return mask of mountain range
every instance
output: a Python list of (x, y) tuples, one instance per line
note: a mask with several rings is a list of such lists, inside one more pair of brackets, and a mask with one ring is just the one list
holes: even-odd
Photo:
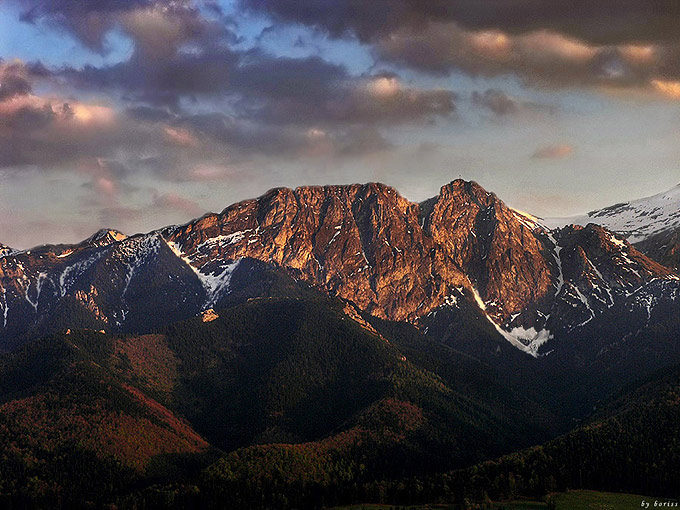
[[(77, 245), (44, 246), (21, 252), (5, 248), (0, 263), (2, 326), (0, 340), (4, 347), (62, 327), (89, 327), (114, 332), (140, 331), (155, 324), (166, 324), (220, 305), (250, 279), (238, 277), (257, 262), (285, 269), (289, 274), (344, 300), (375, 317), (419, 324), (442, 307), (451, 307), (460, 299), (473, 299), (496, 330), (517, 348), (535, 356), (549, 348), (549, 342), (586, 325), (607, 310), (619, 307), (652, 314), (655, 301), (676, 296), (680, 281), (673, 270), (644, 255), (621, 236), (593, 224), (549, 229), (539, 220), (511, 208), (475, 183), (458, 180), (443, 187), (438, 196), (419, 204), (408, 201), (391, 188), (380, 184), (275, 189), (256, 199), (234, 204), (218, 214), (209, 214), (187, 224), (129, 237), (114, 230), (103, 230)], [(648, 222), (636, 235), (654, 230)], [(614, 214), (594, 213), (594, 217), (612, 218)], [(625, 223), (616, 215), (616, 226)]]
[[(635, 459), (614, 457), (616, 441), (658, 447), (676, 459), (675, 428), (653, 435), (630, 411), (630, 401), (663, 423), (678, 412), (676, 367), (680, 362), (680, 284), (676, 260), (680, 202), (678, 188), (652, 198), (614, 206), (569, 220), (543, 219), (515, 210), (476, 183), (458, 180), (443, 186), (437, 196), (420, 203), (412, 203), (384, 184), (279, 188), (187, 223), (131, 236), (106, 228), (80, 243), (15, 250), (0, 244), (0, 437), (6, 445), (0, 475), (0, 498), (20, 507), (50, 502), (66, 507), (109, 504), (150, 507), (165, 498), (174, 506), (297, 508), (366, 501), (408, 502), (467, 501), (486, 497), (469, 470), (492, 469), (487, 478), (525, 473), (527, 463), (537, 463), (531, 451), (499, 458), (493, 468), (468, 466), (544, 442), (544, 467), (579, 443), (590, 445), (593, 469), (611, 459), (635, 474)], [(577, 479), (569, 469), (498, 491), (494, 497), (528, 496), (571, 487), (623, 490), (632, 478), (617, 478), (617, 472)], [(668, 464), (656, 460), (641, 489), (669, 496)], [(93, 491), (86, 484), (97, 477), (111, 480), (105, 490)], [(642, 388), (663, 404), (654, 407), (640, 399)], [(611, 421), (631, 432), (619, 440)], [(447, 491), (441, 480), (456, 480)]]

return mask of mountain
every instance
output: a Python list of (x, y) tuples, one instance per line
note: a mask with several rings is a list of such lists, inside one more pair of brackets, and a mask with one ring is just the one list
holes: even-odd
[(667, 191), (650, 197), (614, 205), (590, 212), (585, 215), (566, 218), (553, 218), (542, 220), (543, 224), (553, 228), (558, 228), (569, 224), (586, 225), (590, 223), (595, 223), (620, 234), (641, 251), (655, 260), (669, 267), (677, 269), (680, 265), (680, 184)]
[[(656, 495), (660, 504), (666, 498), (677, 498), (678, 460), (680, 453), (677, 440), (680, 411), (678, 400), (680, 389), (679, 369), (675, 368), (649, 379), (636, 388), (622, 393), (589, 419), (588, 423), (546, 443), (463, 469), (429, 475), (421, 473), (417, 476), (368, 482), (358, 488), (350, 486), (342, 489), (374, 504), (411, 505), (436, 502), (445, 503), (452, 508), (487, 508), (491, 500), (502, 501), (525, 499), (544, 501), (548, 495), (575, 489), (601, 490)], [(286, 494), (299, 498), (300, 493), (290, 489), (304, 487), (313, 495), (315, 503), (332, 500), (334, 493), (323, 485), (323, 477), (333, 473), (334, 465), (326, 458), (329, 450), (335, 453), (339, 448), (332, 440), (319, 445), (275, 446), (245, 449), (220, 459), (204, 471), (205, 486), (222, 501), (232, 501), (235, 494), (255, 507), (270, 503), (269, 498), (276, 498), (271, 507), (276, 507)], [(276, 478), (267, 472), (274, 466), (288, 475), (278, 483), (272, 483)], [(308, 501), (298, 499), (293, 502), (302, 507), (312, 507)], [(232, 476), (237, 468), (250, 476)], [(525, 503), (528, 508), (541, 505), (530, 501)], [(305, 469), (297, 471), (291, 467), (304, 464)]]
[[(149, 476), (169, 476), (174, 471), (185, 472), (193, 462), (209, 462), (217, 458), (213, 448), (190, 424), (157, 401), (172, 385), (174, 369), (172, 354), (161, 349), (162, 345), (157, 337), (140, 337), (135, 350), (128, 343), (91, 331), (73, 331), (37, 340), (0, 359), (0, 442), (3, 446), (0, 456), (0, 499), (4, 508), (83, 508), (85, 502), (102, 504), (115, 492), (134, 485)], [(129, 375), (142, 362), (145, 380), (154, 384), (156, 398)], [(161, 372), (148, 370), (154, 367), (162, 367)], [(143, 349), (147, 350), (146, 357), (138, 356)]]
[(4, 255), (0, 260), (3, 317), (0, 338), (6, 348), (59, 328), (86, 327), (115, 332), (140, 332), (220, 306), (238, 289), (235, 282), (248, 283), (240, 274), (256, 272), (255, 263), (284, 268), (293, 276), (350, 302), (371, 316), (420, 324), (428, 315), (463, 298), (475, 301), (488, 321), (510, 344), (534, 356), (546, 350), (545, 343), (580, 328), (610, 308), (640, 307), (656, 301), (658, 292), (674, 293), (679, 281), (671, 270), (649, 259), (615, 235), (593, 226), (549, 230), (529, 216), (512, 209), (475, 183), (457, 180), (443, 187), (438, 196), (419, 204), (410, 202), (386, 185), (378, 184), (273, 189), (259, 198), (234, 204), (218, 214), (212, 213), (190, 223), (128, 237), (111, 230), (101, 231), (80, 244), (49, 246)]
[[(290, 287), (299, 287), (298, 297), (255, 298), (159, 329), (155, 334), (117, 336), (91, 331), (71, 331), (46, 337), (0, 356), (0, 441), (9, 447), (0, 452), (0, 497), (5, 506), (80, 508), (113, 504), (120, 508), (150, 507), (157, 490), (168, 497), (200, 499), (193, 507), (264, 507), (319, 506), (318, 494), (307, 491), (323, 478), (335, 487), (336, 496), (325, 494), (326, 501), (352, 501), (352, 492), (339, 493), (343, 488), (388, 476), (399, 477), (463, 466), (555, 435), (553, 414), (496, 379), (489, 366), (426, 339), (416, 329), (404, 324), (382, 325), (380, 334), (341, 301), (331, 299), (283, 275)], [(299, 490), (286, 485), (307, 468), (308, 485)], [(434, 354), (447, 360), (448, 371), (427, 361)], [(241, 488), (221, 497), (223, 479)], [(262, 484), (272, 488), (262, 500)], [(288, 473), (289, 463), (301, 462)]]
[[(458, 180), (442, 187), (437, 197), (414, 204), (383, 184), (276, 189), (188, 223), (130, 237), (108, 228), (77, 244), (43, 246), (24, 251), (6, 250), (0, 256), (0, 342), (0, 442), (0, 506), (23, 508), (59, 507), (176, 508), (316, 508), (367, 501), (401, 503), (446, 501), (466, 508), (492, 497), (536, 496), (574, 486), (618, 490), (630, 485), (645, 493), (670, 494), (679, 458), (674, 439), (677, 409), (676, 366), (680, 366), (680, 282), (676, 273), (645, 255), (621, 235), (593, 223), (549, 229), (541, 220), (513, 209), (475, 183)], [(627, 457), (629, 450), (643, 458), (645, 447), (654, 450), (640, 486), (634, 484), (637, 459)], [(582, 470), (579, 459), (587, 459), (592, 469)]]

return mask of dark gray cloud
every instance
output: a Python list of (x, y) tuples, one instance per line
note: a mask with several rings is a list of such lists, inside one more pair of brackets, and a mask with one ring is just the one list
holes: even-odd
[(501, 116), (519, 113), (521, 107), (520, 103), (506, 94), (502, 91), (495, 89), (488, 89), (483, 92), (474, 91), (472, 95), (472, 100), (474, 104), (484, 107), (488, 109), (495, 114)]
[(29, 165), (35, 165), (46, 168), (60, 168), (66, 166), (78, 166), (81, 161), (115, 157), (118, 150), (143, 150), (146, 144), (161, 138), (142, 126), (117, 118), (114, 112), (108, 108), (72, 103), (54, 104), (34, 96), (29, 96), (23, 102), (0, 103), (0, 168)]
[(320, 28), (334, 36), (355, 35), (362, 41), (376, 41), (402, 29), (418, 31), (433, 22), (454, 23), (469, 30), (483, 30), (496, 29), (515, 34), (544, 29), (563, 33), (598, 44), (619, 44), (627, 42), (653, 42), (677, 40), (680, 23), (680, 4), (675, 0), (474, 0), (377, 0), (369, 2), (362, 0), (319, 0), (310, 3), (293, 0), (240, 0), (244, 8), (267, 14), (281, 21), (300, 23)]
[(23, 96), (27, 95), (32, 91), (32, 87), (29, 76), (30, 72), (21, 62), (13, 62), (5, 63), (0, 58), (0, 102), (16, 96)]
[(121, 15), (136, 9), (151, 7), (155, 3), (151, 0), (108, 0), (86, 1), (58, 0), (10, 0), (21, 8), (21, 20), (30, 23), (42, 22), (69, 31), (86, 46), (96, 51), (104, 52), (104, 37), (118, 22)]
[(676, 80), (680, 78), (680, 4), (675, 0), (608, 0), (597, 2), (586, 0), (466, 0), (453, 2), (446, 0), (381, 0), (370, 2), (359, 0), (320, 0), (312, 5), (291, 0), (241, 0), (241, 6), (268, 15), (279, 21), (300, 23), (323, 30), (335, 37), (354, 36), (375, 48), (377, 56), (383, 60), (434, 74), (447, 74), (454, 70), (461, 70), (471, 75), (488, 77), (515, 74), (534, 86), (588, 86), (649, 87), (653, 79)]
[(473, 104), (480, 107), (488, 110), (498, 117), (505, 117), (530, 112), (554, 113), (557, 109), (552, 106), (524, 100), (509, 95), (501, 90), (492, 88), (484, 91), (473, 91), (471, 98)]
[(115, 65), (102, 67), (86, 66), (80, 69), (66, 68), (59, 71), (59, 76), (69, 81), (74, 87), (92, 91), (111, 92), (118, 91), (125, 99), (145, 102), (155, 105), (164, 105), (176, 106), (182, 97), (213, 96), (222, 94), (228, 90), (232, 71), (238, 60), (237, 56), (228, 49), (211, 49), (203, 51), (187, 53), (178, 53), (163, 59), (152, 60), (141, 58), (136, 54), (129, 60)]
[(455, 111), (456, 94), (448, 90), (425, 90), (410, 88), (402, 83), (397, 75), (379, 74), (356, 77), (350, 76), (344, 67), (329, 63), (317, 57), (303, 59), (275, 58), (261, 54), (256, 60), (247, 60), (235, 70), (232, 85), (244, 100), (244, 110), (264, 121), (278, 123), (356, 124), (370, 124), (416, 122), (436, 116), (447, 116)]
[(152, 6), (154, 2), (150, 0), (98, 0), (94, 2), (83, 2), (67, 0), (11, 0), (20, 7), (22, 13), (21, 20), (28, 23), (36, 23), (41, 22), (61, 28), (70, 32), (86, 46), (91, 49), (100, 52), (104, 52), (104, 35), (117, 24), (121, 15), (132, 10)]

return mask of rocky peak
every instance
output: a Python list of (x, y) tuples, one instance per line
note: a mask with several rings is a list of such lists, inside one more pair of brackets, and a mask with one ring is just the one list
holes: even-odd
[(545, 232), (530, 228), (524, 218), (506, 205), (497, 197), (474, 182), (456, 180), (441, 188), (440, 195), (430, 203), (431, 211), (425, 221), (425, 228), (443, 252), (446, 263), (452, 263), (468, 276), (484, 301), (490, 304), (490, 312), (501, 318), (518, 311), (531, 302), (547, 294), (556, 276), (556, 269), (553, 257), (545, 254), (552, 249)]
[(644, 282), (654, 278), (662, 278), (670, 275), (672, 271), (642, 254), (632, 245), (622, 237), (607, 230), (603, 227), (589, 222), (586, 226), (572, 225), (567, 226), (559, 232), (558, 236), (560, 244), (563, 248), (562, 255), (566, 278), (577, 281), (585, 278), (590, 281), (605, 279), (612, 285), (622, 287), (638, 286)]
[(104, 228), (99, 230), (81, 243), (90, 246), (95, 246), (100, 247), (109, 245), (127, 238), (125, 234), (114, 229)]
[(495, 194), (486, 190), (475, 181), (466, 181), (462, 179), (457, 179), (452, 181), (448, 184), (441, 187), (438, 198), (445, 201), (449, 200), (454, 201), (458, 201), (464, 203), (474, 202), (481, 207), (489, 207), (498, 200)]
[[(419, 223), (420, 206), (401, 197), (393, 188), (379, 183), (360, 185), (300, 187), (296, 189), (277, 188), (256, 199), (248, 200), (233, 205), (216, 215), (209, 215), (182, 227), (165, 231), (164, 236), (196, 267), (201, 267), (216, 256), (233, 260), (248, 257), (281, 265), (295, 271), (334, 294), (351, 300), (363, 309), (380, 316), (396, 319), (415, 318), (419, 309), (431, 309), (442, 301), (447, 291), (447, 283), (435, 273), (436, 251), (432, 239), (424, 235)], [(455, 284), (461, 284), (465, 278), (458, 272)]]

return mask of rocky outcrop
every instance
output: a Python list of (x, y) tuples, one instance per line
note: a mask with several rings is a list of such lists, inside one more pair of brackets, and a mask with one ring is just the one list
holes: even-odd
[(680, 269), (680, 228), (662, 232), (651, 236), (635, 244), (637, 249), (654, 260), (666, 266), (676, 270)]
[(123, 233), (114, 229), (105, 228), (98, 231), (82, 243), (88, 246), (93, 246), (100, 247), (109, 245), (127, 238), (127, 236)]

